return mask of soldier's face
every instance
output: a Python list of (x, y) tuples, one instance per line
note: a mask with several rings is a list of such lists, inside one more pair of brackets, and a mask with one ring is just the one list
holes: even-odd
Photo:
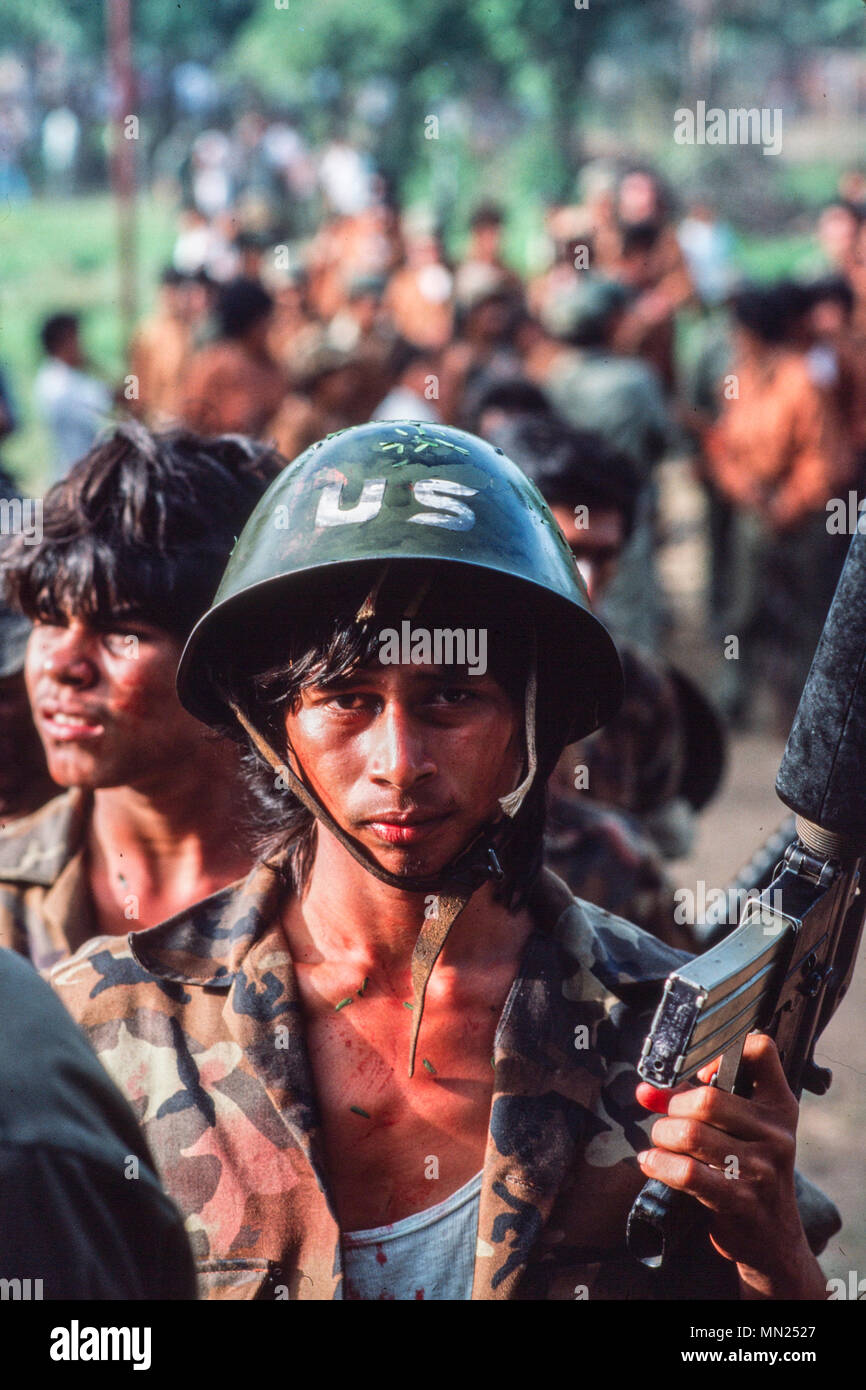
[(300, 770), (337, 823), (373, 853), (379, 863), (393, 873), (419, 875), (437, 872), (471, 841), (484, 822), (501, 814), (497, 798), (513, 790), (522, 772), (523, 714), (491, 674), (471, 675), (443, 666), (370, 664), (346, 679), (305, 689), (297, 708), (286, 713), (285, 724), (295, 771)]
[(29, 640), (25, 669), (26, 684), (36, 727), (43, 744), (51, 776), (60, 786), (94, 788), (132, 784), (144, 790), (150, 785), (158, 786), (201, 748), (204, 730), (180, 707), (173, 684), (182, 645), (160, 628), (129, 616), (116, 618), (113, 626), (97, 629), (73, 615), (62, 625), (36, 622)]

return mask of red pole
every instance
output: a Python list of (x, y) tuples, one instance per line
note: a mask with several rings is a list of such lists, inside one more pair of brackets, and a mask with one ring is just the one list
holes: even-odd
[(107, 0), (108, 51), (111, 137), (110, 178), (117, 209), (118, 233), (119, 308), (124, 356), (126, 355), (135, 325), (137, 306), (136, 283), (136, 228), (135, 205), (136, 179), (136, 153), (139, 135), (139, 117), (135, 110), (135, 90), (132, 51), (131, 22), (131, 0)]

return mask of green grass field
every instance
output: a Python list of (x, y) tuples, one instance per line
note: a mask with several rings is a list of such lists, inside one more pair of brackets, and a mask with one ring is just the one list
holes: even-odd
[[(27, 489), (41, 489), (47, 474), (46, 440), (34, 417), (31, 398), (32, 378), (41, 356), (38, 334), (42, 320), (53, 312), (74, 311), (82, 314), (83, 342), (96, 371), (114, 383), (122, 377), (123, 351), (119, 313), (119, 286), (116, 259), (117, 225), (115, 208), (109, 195), (96, 195), (61, 201), (36, 201), (8, 205), (0, 211), (0, 363), (8, 373), (21, 426), (3, 447), (3, 461)], [(142, 312), (150, 306), (159, 272), (170, 256), (175, 234), (174, 207), (143, 198), (138, 206), (138, 303)]]

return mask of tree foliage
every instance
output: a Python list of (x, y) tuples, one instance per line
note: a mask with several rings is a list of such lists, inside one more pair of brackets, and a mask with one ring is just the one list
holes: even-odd
[[(188, 58), (207, 60), (221, 55), (237, 35), (241, 27), (256, 16), (257, 0), (132, 0), (133, 24), (137, 46), (146, 53), (160, 51), (167, 61), (181, 61)], [(37, 43), (52, 43), (72, 54), (95, 60), (105, 51), (107, 0), (32, 0), (2, 0), (2, 29), (0, 43), (4, 47), (26, 49)]]
[[(534, 164), (548, 196), (564, 195), (580, 154), (580, 135), (587, 122), (609, 126), (627, 140), (629, 114), (651, 124), (653, 103), (755, 93), (756, 102), (770, 76), (791, 72), (819, 47), (857, 49), (863, 41), (866, 13), (862, 0), (132, 0), (136, 61), (141, 70), (164, 73), (188, 58), (216, 66), (229, 86), (237, 79), (275, 110), (297, 109), (314, 141), (342, 125), (369, 141), (384, 169), (402, 183), (421, 177), (431, 149), (425, 118), (442, 118), (437, 179), (458, 185), (471, 165), (489, 180), (500, 176), (496, 160), (506, 143), (518, 152), (532, 180)], [(105, 60), (106, 0), (3, 0), (2, 46), (23, 51), (51, 42), (94, 68)], [(359, 93), (376, 84), (393, 96), (389, 120), (378, 122), (359, 113)]]
[(379, 150), (390, 154), (394, 173), (410, 170), (424, 152), (424, 116), (441, 110), (450, 101), (509, 101), (525, 111), (535, 125), (541, 159), (560, 168), (553, 181), (561, 183), (577, 149), (577, 135), (588, 104), (586, 73), (593, 60), (605, 58), (609, 69), (626, 75), (626, 83), (650, 84), (665, 97), (692, 96), (688, 73), (691, 40), (699, 29), (712, 30), (719, 77), (734, 70), (761, 80), (749, 58), (758, 44), (767, 61), (782, 66), (819, 45), (852, 47), (862, 42), (866, 16), (862, 0), (633, 0), (584, 0), (538, 0), (324, 0), (287, 0), (287, 9), (276, 9), (275, 0), (261, 0), (255, 13), (239, 32), (231, 53), (232, 64), (274, 100), (290, 93), (296, 101), (316, 92), (316, 74), (336, 73), (341, 100), (331, 99), (332, 111), (349, 111), (351, 94), (364, 82), (385, 78), (394, 85), (397, 100), (392, 122), (400, 140), (380, 139)]

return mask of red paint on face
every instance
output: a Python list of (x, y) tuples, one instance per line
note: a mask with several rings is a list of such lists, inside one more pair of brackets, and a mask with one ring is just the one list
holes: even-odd
[(346, 680), (304, 690), (299, 707), (286, 715), (286, 730), (296, 763), (337, 823), (374, 853), (379, 862), (396, 874), (433, 874), (469, 843), (484, 822), (501, 815), (497, 798), (513, 790), (521, 774), (524, 718), (492, 675), (474, 676), (441, 666), (371, 664)]
[(43, 744), (51, 775), (60, 786), (104, 787), (157, 782), (200, 744), (206, 731), (179, 706), (173, 683), (182, 645), (163, 630), (130, 617), (120, 619), (112, 630), (97, 630), (73, 616), (64, 626), (37, 622), (30, 637), (25, 667), (26, 683), (37, 731)]

